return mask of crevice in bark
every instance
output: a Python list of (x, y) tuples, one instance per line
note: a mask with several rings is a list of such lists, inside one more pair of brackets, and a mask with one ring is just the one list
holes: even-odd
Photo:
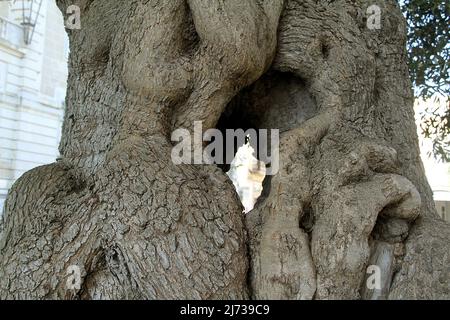
[(270, 194), (271, 190), (271, 183), (273, 176), (267, 175), (264, 180), (262, 185), (263, 189), (261, 194), (260, 196), (255, 204), (255, 208), (258, 208)]
[(328, 43), (323, 40), (321, 43), (321, 50), (322, 58), (325, 60), (327, 60), (329, 56), (330, 52), (330, 47)]
[[(223, 141), (223, 150), (230, 151), (226, 149), (228, 141), (227, 140), (226, 129), (241, 129), (245, 131), (252, 129), (258, 130), (258, 128), (254, 127), (251, 122), (244, 118), (244, 114), (240, 113), (240, 110), (235, 107), (236, 102), (234, 99), (228, 106), (226, 110), (222, 115), (219, 120), (216, 129), (221, 131), (224, 138)], [(226, 162), (226, 153), (225, 151), (223, 160), (224, 164), (219, 164), (218, 167), (225, 173), (230, 170), (230, 164)], [(244, 145), (238, 145), (235, 138), (234, 144), (234, 157), (238, 149)], [(257, 150), (255, 150), (255, 151), (257, 155)]]
[(71, 192), (76, 193), (80, 193), (87, 188), (87, 183), (85, 180), (78, 177), (70, 173), (69, 174), (69, 181), (71, 186), (70, 191)]
[(101, 44), (94, 53), (93, 60), (93, 61), (98, 68), (100, 70), (104, 70), (106, 67), (110, 59), (111, 43), (111, 41), (107, 41)]
[(376, 221), (368, 239), (370, 246), (370, 258), (366, 267), (371, 267), (375, 266), (381, 280), (380, 287), (371, 289), (367, 282), (370, 276), (366, 275), (361, 285), (361, 296), (365, 299), (387, 299), (391, 288), (395, 273), (401, 268), (405, 252), (405, 244), (409, 234), (412, 224), (418, 216), (420, 211), (421, 201), (420, 197), (415, 187), (407, 180), (403, 178), (399, 179), (393, 176), (385, 181), (390, 183), (383, 188), (386, 199), (381, 202), (386, 204), (381, 211), (376, 214)]
[(311, 234), (313, 230), (315, 222), (315, 217), (313, 209), (310, 204), (303, 206), (303, 215), (301, 219), (300, 218), (300, 223), (299, 227), (305, 231), (308, 235), (310, 240), (311, 240)]
[(298, 127), (304, 122), (313, 117), (317, 114), (317, 106), (306, 80), (290, 72), (282, 72), (270, 70), (253, 84), (241, 90), (228, 105), (223, 115), (219, 124), (225, 123), (234, 128), (278, 129), (282, 132)]
[(195, 25), (192, 13), (186, 1), (185, 7), (186, 5), (185, 11), (186, 9), (187, 14), (186, 19), (186, 26), (183, 30), (183, 38), (185, 42), (185, 48), (186, 54), (192, 57), (196, 51), (197, 51), (201, 41), (200, 37), (195, 27)]
[(78, 296), (79, 294), (80, 299), (85, 300), (90, 300), (94, 298), (92, 295), (95, 291), (95, 287), (98, 286), (96, 279), (97, 275), (103, 272), (107, 271), (107, 266), (106, 257), (103, 249), (96, 254), (93, 255), (93, 259), (91, 262), (88, 270), (86, 270), (86, 274), (82, 282), (80, 290)]

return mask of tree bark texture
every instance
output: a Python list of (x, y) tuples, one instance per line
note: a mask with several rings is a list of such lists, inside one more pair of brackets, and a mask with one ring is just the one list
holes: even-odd
[[(0, 229), (0, 297), (4, 299), (249, 299), (407, 299), (449, 298), (449, 262), (450, 227), (437, 216), (420, 157), (413, 108), (413, 99), (406, 61), (406, 25), (396, 1), (246, 0), (79, 0), (83, 29), (69, 32), (71, 46), (67, 103), (61, 145), (61, 158), (55, 163), (29, 171), (11, 188)], [(280, 128), (280, 173), (265, 181), (264, 194), (253, 211), (245, 217), (233, 186), (223, 171), (216, 166), (174, 165), (171, 160), (171, 132), (179, 127), (193, 129), (193, 121), (203, 121), (203, 128)], [(369, 264), (380, 264), (384, 288), (370, 293), (365, 286), (366, 270)], [(366, 8), (374, 3), (381, 7), (381, 30), (370, 30), (366, 25)], [(67, 290), (67, 269), (74, 264), (82, 269), (80, 289)], [(72, 2), (67, 0), (57, 0), (63, 13)]]

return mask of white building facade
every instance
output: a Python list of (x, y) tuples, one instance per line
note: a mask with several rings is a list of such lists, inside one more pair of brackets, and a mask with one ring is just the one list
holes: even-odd
[[(0, 215), (3, 210), (4, 203), (8, 191), (14, 182), (18, 178), (25, 172), (35, 167), (53, 162), (58, 156), (58, 147), (62, 122), (66, 87), (67, 72), (68, 41), (64, 28), (63, 17), (56, 5), (54, 0), (17, 0), (6, 1), (2, 0), (0, 4)], [(35, 27), (31, 25), (27, 28), (23, 21), (32, 23), (36, 20)], [(31, 19), (25, 20), (31, 15)]]
[(421, 155), (427, 177), (433, 192), (433, 196), (438, 214), (443, 219), (450, 222), (450, 163), (444, 163), (438, 160), (432, 155), (433, 147), (432, 139), (424, 138), (420, 128), (422, 121), (422, 115), (427, 115), (431, 110), (436, 111), (440, 114), (443, 114), (446, 109), (450, 107), (447, 97), (441, 96), (436, 96), (426, 101), (417, 100), (415, 104), (416, 119), (418, 130), (421, 151)]

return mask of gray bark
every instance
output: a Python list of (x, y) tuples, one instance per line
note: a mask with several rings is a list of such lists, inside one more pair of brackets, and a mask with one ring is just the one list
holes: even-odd
[[(405, 22), (395, 0), (378, 0), (382, 13), (381, 30), (367, 29), (364, 16), (370, 1), (262, 0), (158, 0), (138, 1), (80, 0), (83, 29), (69, 32), (71, 47), (67, 103), (59, 162), (29, 171), (13, 186), (6, 203), (0, 241), (0, 297), (4, 299), (22, 298), (93, 299), (244, 299), (248, 298), (313, 299), (356, 299), (373, 297), (365, 290), (366, 267), (375, 260), (383, 262), (384, 275), (388, 274), (383, 298), (449, 298), (449, 226), (437, 216), (419, 154), (405, 50)], [(241, 205), (230, 181), (217, 167), (172, 164), (170, 134), (176, 127), (193, 128), (193, 121), (203, 121), (204, 129), (216, 127), (220, 119), (227, 126), (245, 125), (257, 128), (281, 128), (280, 172), (265, 184), (265, 196), (247, 217), (243, 217)], [(67, 269), (74, 264), (82, 269), (80, 289), (67, 290)], [(395, 248), (393, 254), (379, 254), (379, 243)], [(57, 2), (64, 13), (70, 1), (61, 0)]]

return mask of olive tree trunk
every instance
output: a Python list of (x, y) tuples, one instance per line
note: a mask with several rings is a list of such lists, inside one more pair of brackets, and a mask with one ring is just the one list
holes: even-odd
[[(406, 25), (396, 1), (256, 0), (141, 0), (137, 1), (79, 0), (83, 29), (69, 31), (71, 45), (67, 105), (58, 162), (28, 172), (11, 188), (0, 229), (0, 299), (80, 299), (348, 299), (449, 298), (449, 262), (450, 226), (438, 218), (420, 158), (405, 51)], [(253, 211), (245, 217), (232, 184), (220, 168), (210, 165), (175, 165), (171, 160), (171, 133), (178, 128), (192, 129), (194, 121), (203, 121), (203, 128), (231, 128), (280, 129), (280, 173), (265, 180), (264, 194)], [(381, 10), (380, 29), (374, 28), (366, 9), (375, 3)], [(368, 287), (371, 265), (381, 278), (381, 288)], [(63, 13), (72, 1), (56, 0)]]

